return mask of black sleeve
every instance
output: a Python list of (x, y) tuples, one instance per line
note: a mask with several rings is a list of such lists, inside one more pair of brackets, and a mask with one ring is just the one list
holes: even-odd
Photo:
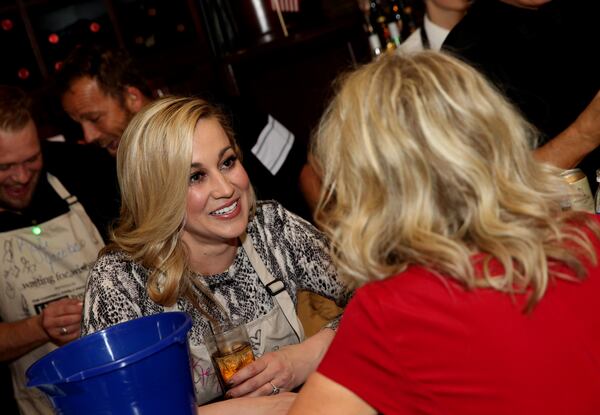
[(44, 166), (49, 172), (57, 177), (69, 192), (77, 197), (106, 242), (109, 226), (119, 217), (120, 199), (115, 160), (106, 150), (94, 146), (63, 143), (43, 142)]
[[(541, 144), (555, 137), (572, 124), (600, 89), (600, 62), (591, 51), (597, 50), (600, 31), (597, 21), (600, 11), (600, 2), (583, 0), (553, 0), (536, 9), (521, 8), (496, 0), (478, 0), (472, 5), (467, 14), (453, 29), (445, 40), (443, 48), (465, 60), (489, 78), (541, 133)], [(579, 165), (593, 185), (600, 155), (600, 147), (587, 156)]]

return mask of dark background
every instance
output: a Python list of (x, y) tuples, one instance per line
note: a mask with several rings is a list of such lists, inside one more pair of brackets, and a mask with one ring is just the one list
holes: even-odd
[(83, 0), (0, 0), (0, 83), (17, 85), (31, 92), (38, 103), (36, 114), (42, 138), (61, 133), (69, 140), (77, 141), (82, 136), (79, 128), (66, 117), (51, 89), (53, 77), (69, 51), (80, 42), (97, 42), (124, 48), (131, 54), (156, 93), (197, 94), (212, 97), (242, 96), (293, 130), (300, 139), (306, 142), (310, 131), (316, 123), (330, 94), (330, 84), (340, 73), (370, 58), (363, 26), (363, 18), (355, 0), (301, 0), (301, 11), (297, 13), (282, 13), (290, 36), (285, 37), (276, 13), (270, 9), (270, 0)]

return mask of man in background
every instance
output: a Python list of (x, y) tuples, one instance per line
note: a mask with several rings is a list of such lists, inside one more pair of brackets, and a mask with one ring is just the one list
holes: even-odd
[[(65, 61), (57, 79), (57, 83), (63, 107), (70, 117), (81, 125), (85, 141), (106, 148), (111, 155), (115, 156), (122, 133), (133, 116), (154, 98), (151, 90), (131, 59), (125, 52), (96, 45), (83, 45), (73, 50)], [(243, 163), (255, 188), (258, 199), (275, 199), (291, 211), (310, 220), (310, 213), (299, 190), (298, 183), (300, 172), (307, 156), (300, 140), (295, 140), (294, 134), (269, 114), (262, 113), (253, 106), (240, 100), (229, 100), (223, 107), (232, 120), (232, 126), (244, 156)]]
[(597, 21), (600, 10), (600, 3), (596, 1), (571, 0), (478, 0), (472, 4), (464, 18), (454, 27), (444, 42), (443, 49), (450, 51), (475, 67), (492, 81), (542, 134), (542, 139), (534, 153), (537, 159), (564, 169), (569, 169), (578, 166), (586, 173), (589, 181), (595, 185), (596, 171), (600, 165), (600, 66), (594, 52), (597, 48), (599, 31)]
[(40, 142), (31, 111), (30, 100), (24, 92), (14, 87), (0, 86), (0, 245), (2, 259), (0, 265), (0, 361), (10, 363), (14, 393), (21, 415), (53, 414), (50, 403), (40, 391), (27, 388), (25, 372), (30, 365), (50, 351), (79, 337), (82, 304), (81, 300), (89, 269), (103, 246), (109, 222), (118, 214), (118, 196), (114, 163), (106, 154), (95, 149), (63, 143)]
[(465, 15), (470, 4), (470, 0), (424, 0), (425, 12), (422, 25), (409, 36), (400, 46), (398, 52), (415, 52), (428, 49), (436, 50), (440, 50), (445, 39), (451, 30)]

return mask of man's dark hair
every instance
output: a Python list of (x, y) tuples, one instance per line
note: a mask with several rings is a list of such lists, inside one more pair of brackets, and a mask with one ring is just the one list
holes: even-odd
[(57, 75), (56, 82), (60, 96), (64, 95), (74, 81), (83, 77), (88, 77), (95, 79), (103, 92), (122, 101), (122, 93), (125, 87), (130, 86), (137, 87), (147, 98), (152, 98), (152, 92), (145, 80), (134, 64), (128, 53), (120, 49), (112, 49), (98, 44), (84, 44), (76, 47), (69, 55)]
[(7, 131), (17, 131), (24, 127), (32, 118), (32, 102), (28, 95), (21, 89), (13, 86), (0, 85), (0, 130)]

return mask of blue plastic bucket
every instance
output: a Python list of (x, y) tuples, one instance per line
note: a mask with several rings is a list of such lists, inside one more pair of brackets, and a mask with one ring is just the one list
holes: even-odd
[(131, 320), (83, 337), (53, 351), (37, 361), (27, 370), (28, 386), (38, 388), (48, 395), (57, 413), (66, 415), (119, 414), (145, 415), (152, 414), (196, 414), (196, 406), (191, 371), (187, 334), (191, 326), (191, 318), (183, 312), (167, 312)]

